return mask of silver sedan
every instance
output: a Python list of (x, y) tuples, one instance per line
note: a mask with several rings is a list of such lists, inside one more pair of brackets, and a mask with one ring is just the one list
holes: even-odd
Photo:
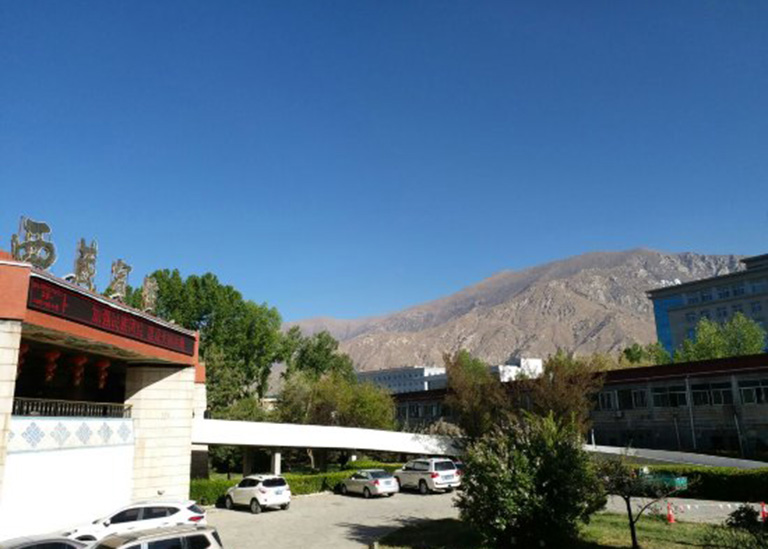
[(339, 487), (341, 494), (356, 493), (361, 494), (366, 498), (376, 495), (382, 495), (391, 496), (398, 492), (399, 488), (397, 482), (392, 474), (380, 469), (367, 469), (357, 471), (350, 477), (342, 481)]

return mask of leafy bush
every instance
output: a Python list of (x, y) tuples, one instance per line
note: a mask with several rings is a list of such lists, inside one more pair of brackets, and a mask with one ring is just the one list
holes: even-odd
[(547, 417), (528, 415), (516, 426), (488, 434), (469, 446), (464, 458), (467, 466), (457, 504), (462, 518), (474, 526), (483, 537), (487, 545), (501, 548), (514, 547), (567, 547), (578, 535), (579, 523), (584, 522), (606, 502), (592, 461), (583, 449), (579, 428), (574, 421), (559, 421), (551, 414)]
[[(287, 473), (283, 475), (290, 487), (293, 495), (303, 495), (327, 491), (333, 491), (340, 482), (350, 476), (350, 471), (333, 472), (312, 474), (299, 474)], [(238, 483), (239, 479), (226, 480), (222, 479), (192, 479), (190, 486), (190, 498), (204, 505), (221, 504), (228, 489)], [(392, 467), (392, 464), (377, 464), (377, 468)]]
[(648, 468), (654, 473), (668, 473), (678, 476), (688, 477), (689, 487), (685, 493), (685, 497), (725, 501), (758, 502), (765, 500), (768, 493), (768, 468), (752, 469), (740, 469), (723, 467), (686, 466), (666, 465), (653, 465)]
[(368, 469), (382, 469), (391, 473), (402, 467), (403, 464), (399, 463), (390, 463), (367, 460), (358, 460), (360, 461), (349, 462), (342, 468), (347, 471), (351, 470)]
[(729, 528), (737, 528), (752, 531), (756, 531), (762, 529), (764, 524), (759, 519), (760, 514), (759, 511), (750, 505), (742, 504), (734, 511), (730, 513), (725, 523)]

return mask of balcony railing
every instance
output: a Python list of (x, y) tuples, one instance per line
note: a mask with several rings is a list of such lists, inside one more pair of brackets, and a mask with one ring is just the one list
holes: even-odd
[(72, 401), (23, 398), (14, 398), (12, 415), (17, 416), (69, 417), (95, 417), (118, 418), (131, 418), (131, 405), (119, 403), (107, 403)]

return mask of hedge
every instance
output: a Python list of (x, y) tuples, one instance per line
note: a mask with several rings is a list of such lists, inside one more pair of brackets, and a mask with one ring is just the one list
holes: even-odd
[(759, 502), (768, 500), (768, 468), (750, 469), (739, 469), (727, 467), (715, 467), (676, 465), (651, 465), (647, 467), (653, 472), (667, 473), (688, 478), (689, 488), (679, 495), (683, 497), (724, 501), (747, 502)]
[[(391, 472), (400, 467), (400, 464), (383, 463), (368, 461), (351, 462), (346, 469), (342, 471), (310, 474), (287, 473), (283, 475), (289, 484), (293, 495), (302, 495), (334, 490), (339, 483), (350, 476), (352, 470), (367, 468), (378, 468), (387, 470)], [(221, 504), (228, 489), (232, 486), (236, 485), (239, 479), (226, 480), (222, 479), (192, 479), (190, 485), (190, 498), (204, 505)]]

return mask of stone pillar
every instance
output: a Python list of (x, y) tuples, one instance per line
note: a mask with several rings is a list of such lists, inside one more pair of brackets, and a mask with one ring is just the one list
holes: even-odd
[(272, 474), (277, 475), (281, 475), (281, 452), (277, 450), (272, 452), (271, 459), (271, 468)]
[(250, 475), (254, 473), (255, 453), (253, 447), (243, 447), (242, 462), (242, 473), (243, 477)]
[(0, 320), (0, 502), (2, 498), (2, 492), (4, 468), (6, 459), (7, 443), (14, 397), (19, 348), (21, 337), (21, 322), (16, 320)]
[(157, 498), (170, 499), (185, 499), (189, 497), (189, 484), (191, 461), (191, 441), (193, 414), (194, 367), (146, 365), (129, 365), (126, 374), (126, 403), (132, 405), (135, 442), (133, 498), (137, 500)]

